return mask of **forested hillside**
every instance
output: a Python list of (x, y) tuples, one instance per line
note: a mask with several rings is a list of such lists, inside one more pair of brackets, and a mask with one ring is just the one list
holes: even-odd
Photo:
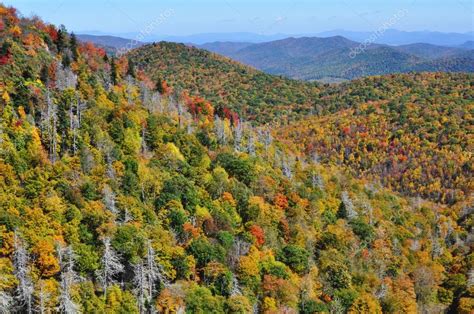
[(317, 116), (302, 120), (280, 128), (278, 137), (290, 139), (288, 144), (297, 143), (298, 149), (305, 151), (309, 154), (317, 154), (323, 162), (344, 165), (359, 175), (382, 183), (388, 187), (414, 197), (420, 196), (440, 202), (452, 204), (469, 197), (473, 190), (473, 159), (474, 137), (472, 132), (474, 103), (474, 75), (462, 75), (440, 74), (404, 75), (368, 78), (329, 89), (323, 97), (322, 107), (335, 106), (342, 109), (333, 114)]
[[(235, 111), (240, 103), (255, 111), (247, 119), (263, 113), (276, 118), (277, 107), (294, 108), (300, 98), (322, 92), (318, 87), (252, 72), (253, 79), (242, 78), (235, 73), (252, 70), (236, 65), (221, 70), (217, 65), (205, 72), (233, 76), (234, 94), (215, 94), (215, 101), (202, 97), (215, 91), (209, 81), (188, 81), (207, 69), (198, 63), (192, 66), (177, 51), (143, 56), (142, 61), (163, 59), (163, 64), (183, 65), (172, 70), (156, 67), (159, 75), (149, 78), (138, 61), (108, 57), (103, 49), (80, 43), (62, 27), (58, 28), (36, 19), (21, 18), (13, 8), (0, 8), (0, 313), (254, 313), (414, 313), (421, 310), (471, 313), (474, 305), (474, 273), (472, 267), (472, 204), (441, 205), (421, 200), (413, 201), (368, 180), (356, 179), (338, 164), (329, 165), (272, 136), (271, 127), (244, 122)], [(452, 107), (462, 98), (470, 104), (469, 91), (464, 91), (467, 77), (452, 77)], [(385, 98), (366, 86), (359, 99)], [(346, 108), (330, 89), (325, 100), (333, 97), (337, 107)], [(386, 84), (403, 84), (400, 77), (388, 77)], [(436, 98), (444, 90), (437, 87), (429, 91)], [(464, 129), (464, 123), (455, 119), (453, 126)], [(454, 128), (449, 134), (460, 135)]]
[[(247, 119), (283, 127), (278, 133), (278, 138), (290, 140), (288, 144), (299, 143), (298, 150), (320, 154), (323, 161), (349, 168), (353, 174), (381, 182), (386, 186), (409, 196), (420, 197), (451, 204), (459, 200), (463, 200), (472, 193), (472, 159), (473, 137), (471, 128), (474, 97), (474, 75), (437, 73), (405, 74), (371, 77), (337, 85), (319, 85), (306, 97), (300, 97), (290, 104), (284, 97), (279, 103), (278, 96), (306, 91), (312, 84), (283, 80), (279, 82), (291, 82), (287, 89), (271, 89), (270, 99), (261, 97), (259, 91), (275, 86), (253, 89), (266, 81), (251, 85), (255, 73), (259, 76), (279, 80), (259, 72), (238, 72), (236, 68), (248, 71), (252, 70), (228, 60), (198, 49), (170, 43), (160, 43), (141, 48), (131, 54), (131, 58), (141, 64), (148, 74), (158, 79), (169, 72), (174, 79), (168, 82), (173, 87), (211, 99), (239, 113)], [(246, 87), (254, 91), (237, 102), (232, 102), (228, 96), (216, 97), (211, 95), (241, 94)], [(196, 81), (206, 85), (206, 89), (198, 89)], [(143, 60), (144, 55), (156, 57)], [(255, 116), (248, 112), (259, 112)]]
[(161, 42), (142, 47), (131, 52), (128, 55), (138, 68), (142, 69), (155, 81), (166, 79), (167, 83), (178, 92), (186, 92), (204, 97), (219, 108), (226, 107), (233, 109), (248, 119), (255, 120), (260, 122), (273, 120), (276, 111), (285, 112), (292, 110), (301, 114), (308, 113), (319, 93), (319, 86), (315, 83), (303, 84), (299, 82), (266, 74), (226, 58), (210, 52), (176, 43)]

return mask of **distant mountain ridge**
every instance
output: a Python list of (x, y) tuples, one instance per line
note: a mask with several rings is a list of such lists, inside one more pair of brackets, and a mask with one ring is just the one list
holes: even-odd
[[(283, 75), (290, 78), (310, 81), (315, 80), (326, 82), (337, 82), (366, 76), (417, 71), (464, 72), (474, 72), (474, 51), (469, 49), (474, 41), (467, 41), (456, 47), (439, 46), (427, 43), (418, 43), (396, 46), (391, 46), (374, 43), (365, 47), (360, 43), (341, 36), (323, 37), (293, 37), (259, 43), (245, 42), (219, 41), (198, 45), (191, 43), (195, 41), (201, 42), (195, 37), (185, 38), (184, 42), (228, 57), (268, 73), (276, 75)], [(146, 44), (135, 40), (112, 36), (78, 35), (79, 40), (91, 42), (106, 49), (109, 54), (115, 54), (120, 50), (129, 50), (141, 47)], [(237, 33), (243, 36), (252, 37), (247, 33)]]
[[(422, 43), (445, 46), (451, 46), (455, 47), (461, 45), (467, 41), (474, 40), (474, 32), (462, 33), (453, 33), (455, 32), (448, 33), (428, 31), (417, 31), (409, 32), (392, 29), (388, 29), (375, 39), (375, 43), (391, 45), (405, 45), (418, 43)], [(331, 30), (333, 31), (322, 32), (315, 35), (321, 37), (342, 36), (357, 42), (363, 42), (372, 36), (375, 32), (363, 32), (339, 30)]]
[[(173, 35), (175, 36), (150, 34), (144, 41), (148, 42), (159, 41), (165, 41), (183, 43), (190, 43), (196, 45), (201, 45), (214, 42), (239, 42), (260, 43), (284, 39), (291, 37), (299, 38), (304, 37), (328, 37), (341, 36), (357, 42), (363, 42), (372, 36), (374, 32), (366, 31), (329, 30), (331, 31), (305, 33), (299, 34), (285, 34), (281, 33), (275, 34), (260, 34), (248, 32), (214, 33), (205, 33), (186, 35)], [(474, 41), (474, 32), (462, 33), (448, 33), (424, 31), (417, 31), (411, 32), (392, 29), (387, 29), (382, 35), (377, 37), (375, 43), (391, 45), (403, 45), (419, 43), (426, 43), (436, 45), (458, 47), (469, 41)], [(140, 33), (120, 33), (116, 34), (104, 33), (96, 31), (84, 31), (79, 34), (88, 34), (100, 37), (104, 36), (108, 36), (124, 38), (136, 38)]]
[(428, 44), (413, 44), (393, 47), (387, 45), (373, 44), (366, 47), (359, 43), (340, 36), (323, 38), (315, 37), (291, 38), (259, 44), (244, 45), (242, 49), (236, 51), (237, 43), (213, 43), (200, 46), (202, 48), (224, 55), (268, 73), (278, 75), (283, 75), (294, 79), (331, 81), (340, 79), (347, 80), (365, 76), (378, 75), (393, 73), (405, 73), (414, 71), (467, 72), (474, 72), (474, 51), (464, 49), (439, 46)]
[(136, 40), (119, 37), (107, 35), (95, 35), (79, 34), (77, 36), (80, 41), (85, 42), (91, 42), (98, 46), (106, 49), (110, 53), (115, 53), (121, 49), (130, 49), (137, 48), (145, 44)]

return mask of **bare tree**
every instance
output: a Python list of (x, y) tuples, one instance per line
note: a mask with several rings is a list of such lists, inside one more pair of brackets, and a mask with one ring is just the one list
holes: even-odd
[(14, 251), (13, 258), (14, 274), (18, 280), (17, 291), (17, 299), (22, 305), (26, 307), (26, 313), (32, 313), (33, 298), (34, 286), (30, 274), (30, 256), (24, 245), (23, 241), (15, 231), (14, 238)]
[(250, 155), (254, 157), (255, 156), (256, 156), (255, 139), (253, 134), (250, 134), (248, 139), (247, 146), (247, 151), (249, 154)]
[(471, 268), (468, 273), (468, 278), (467, 285), (469, 288), (473, 286), (474, 286), (474, 268)]
[(64, 68), (59, 62), (57, 66), (56, 77), (56, 87), (61, 91), (65, 90), (69, 88), (75, 89), (75, 88), (77, 84), (77, 76), (72, 72), (70, 68)]
[(312, 171), (311, 176), (311, 183), (313, 188), (319, 188), (320, 190), (324, 190), (324, 183), (323, 178), (319, 174), (314, 171)]
[(141, 136), (141, 151), (144, 156), (146, 156), (148, 153), (148, 149), (146, 141), (147, 127), (146, 122), (142, 123)]
[(342, 202), (346, 211), (347, 218), (349, 219), (353, 219), (358, 217), (358, 214), (352, 201), (347, 191), (343, 191), (341, 196)]
[(135, 276), (133, 280), (135, 287), (135, 292), (139, 300), (141, 311), (143, 311), (146, 303), (151, 301), (157, 289), (157, 281), (161, 282), (167, 288), (170, 284), (168, 280), (164, 274), (162, 269), (160, 265), (155, 262), (156, 255), (150, 240), (147, 243), (147, 252), (145, 258), (141, 262), (133, 266)]
[(39, 286), (39, 290), (37, 296), (38, 301), (37, 302), (36, 311), (41, 314), (49, 313), (48, 312), (49, 310), (47, 304), (51, 297), (51, 294), (44, 290), (44, 282), (40, 280)]
[(158, 113), (163, 113), (162, 97), (161, 97), (160, 93), (153, 93), (149, 107), (149, 111), (153, 113), (160, 112)]
[(57, 159), (57, 107), (52, 98), (49, 90), (47, 90), (46, 95), (46, 103), (47, 105), (46, 110), (42, 110), (41, 125), (42, 133), (46, 136), (49, 143), (49, 153), (51, 162), (54, 163)]
[(232, 287), (230, 292), (230, 296), (238, 296), (242, 295), (242, 293), (240, 285), (238, 280), (234, 273), (232, 273)]
[(292, 166), (294, 160), (291, 159), (291, 156), (284, 156), (282, 153), (281, 160), (281, 168), (284, 176), (290, 179), (293, 177), (292, 168), (291, 170)]
[(69, 246), (65, 248), (58, 247), (58, 254), (61, 271), (61, 275), (59, 303), (59, 310), (64, 313), (68, 314), (79, 313), (79, 306), (72, 300), (71, 293), (71, 288), (75, 283), (79, 282), (79, 277), (74, 270), (75, 262), (74, 263), (75, 255), (73, 249)]
[(237, 122), (236, 125), (233, 130), (234, 132), (234, 148), (236, 152), (240, 152), (241, 151), (241, 147), (243, 134), (243, 126), (241, 122)]
[(134, 274), (133, 283), (135, 287), (134, 291), (137, 297), (138, 301), (139, 309), (140, 313), (144, 313), (145, 311), (146, 304), (147, 298), (147, 280), (145, 272), (145, 268), (142, 260), (141, 262), (135, 265), (133, 265), (133, 270)]
[(13, 304), (13, 299), (8, 293), (1, 291), (0, 292), (0, 314), (6, 314), (11, 313), (11, 311)]
[(271, 134), (271, 132), (269, 128), (265, 128), (261, 133), (262, 138), (263, 136), (263, 141), (265, 148), (266, 154), (268, 154), (268, 151), (270, 146), (273, 142), (273, 138)]
[(227, 141), (225, 130), (225, 124), (223, 120), (218, 116), (216, 114), (214, 121), (214, 131), (216, 135), (218, 143), (221, 145), (224, 145), (228, 142)]
[(133, 102), (133, 94), (135, 81), (132, 76), (128, 75), (126, 79), (126, 94), (128, 103), (130, 106)]
[(147, 108), (150, 112), (151, 111), (150, 109), (151, 97), (149, 88), (143, 83), (145, 82), (140, 82), (139, 86), (140, 88), (140, 97), (143, 107)]
[(102, 268), (97, 271), (97, 276), (100, 283), (104, 292), (105, 297), (107, 293), (107, 290), (115, 281), (114, 277), (123, 272), (125, 267), (121, 264), (119, 255), (115, 252), (111, 245), (111, 240), (107, 237), (103, 239), (104, 249), (101, 261)]
[(116, 205), (116, 195), (108, 185), (105, 185), (102, 191), (103, 195), (103, 201), (105, 206), (110, 212), (116, 216), (118, 212)]

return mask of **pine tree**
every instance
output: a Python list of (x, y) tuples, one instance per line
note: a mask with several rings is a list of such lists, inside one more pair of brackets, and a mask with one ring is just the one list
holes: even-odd
[(165, 92), (163, 81), (161, 78), (158, 78), (156, 82), (156, 91), (161, 95), (163, 95)]
[(76, 35), (73, 33), (71, 33), (70, 38), (69, 46), (72, 53), (73, 59), (75, 61), (77, 61), (79, 57), (78, 44)]
[(55, 42), (58, 52), (61, 53), (68, 47), (67, 42), (67, 35), (68, 33), (65, 26), (63, 25), (62, 24), (59, 28), (59, 29), (57, 32), (57, 38)]
[(130, 77), (136, 78), (135, 64), (131, 58), (129, 58), (128, 61), (127, 76), (132, 76)]
[(117, 85), (118, 83), (119, 78), (118, 71), (116, 63), (116, 61), (115, 57), (112, 57), (110, 61), (111, 69), (111, 80), (113, 85)]

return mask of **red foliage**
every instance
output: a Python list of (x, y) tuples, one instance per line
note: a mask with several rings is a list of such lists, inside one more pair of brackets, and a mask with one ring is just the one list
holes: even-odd
[(3, 20), (0, 19), (0, 31), (3, 31), (5, 28), (5, 24), (4, 24)]
[(161, 88), (163, 92), (163, 95), (167, 95), (171, 94), (171, 89), (165, 80), (162, 80), (161, 83)]
[(322, 296), (322, 300), (327, 303), (331, 302), (332, 300), (331, 296), (330, 296), (327, 294), (323, 293)]
[(0, 57), (0, 65), (5, 65), (9, 63), (10, 61), (10, 56), (8, 53), (7, 55), (1, 56)]
[(54, 41), (57, 41), (58, 37), (58, 33), (56, 28), (52, 25), (49, 25), (47, 31), (47, 32), (51, 38), (53, 42)]
[(346, 128), (345, 126), (342, 130), (342, 131), (344, 134), (345, 135), (349, 135), (351, 133), (351, 129), (348, 125)]
[(263, 245), (265, 242), (265, 235), (264, 231), (261, 227), (257, 225), (253, 225), (252, 227), (251, 225), (249, 232), (254, 236), (256, 240), (256, 244), (259, 246)]
[(224, 107), (222, 111), (225, 119), (231, 120), (230, 121), (232, 125), (238, 125), (240, 121), (239, 120), (239, 115), (235, 112), (226, 107)]
[(188, 108), (188, 109), (195, 119), (199, 117), (200, 116), (208, 116), (211, 120), (214, 114), (214, 109), (211, 104), (204, 99), (200, 97), (193, 97), (189, 96), (185, 93), (183, 96), (185, 103)]

